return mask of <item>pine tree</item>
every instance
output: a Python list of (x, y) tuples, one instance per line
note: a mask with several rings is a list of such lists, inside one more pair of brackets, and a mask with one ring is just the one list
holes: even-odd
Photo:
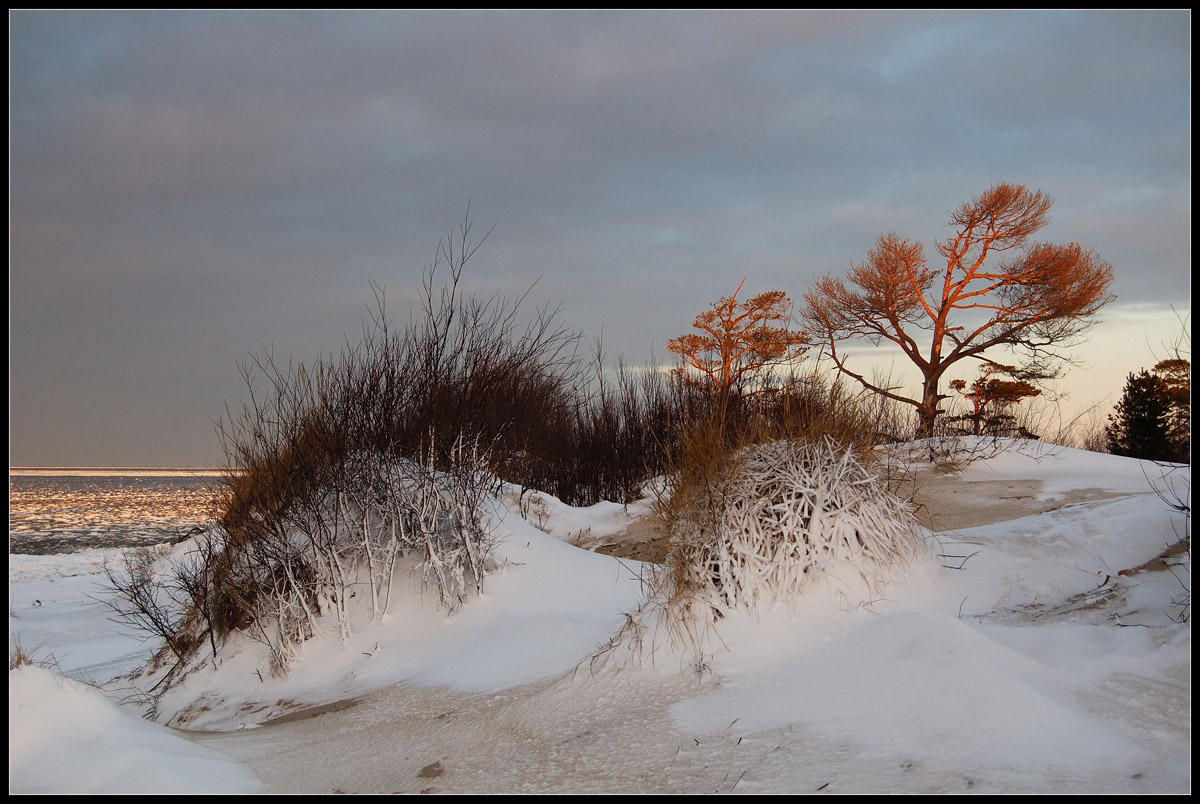
[(791, 301), (784, 291), (774, 290), (765, 292), (740, 303), (737, 298), (745, 283), (744, 278), (732, 296), (722, 298), (696, 317), (692, 325), (698, 332), (682, 335), (667, 342), (667, 349), (678, 357), (680, 362), (674, 372), (685, 382), (715, 390), (723, 419), (731, 396), (746, 391), (747, 384), (754, 378), (764, 382), (773, 368), (784, 366), (803, 357), (810, 341), (807, 333), (789, 329)]
[[(997, 184), (951, 213), (952, 233), (935, 246), (945, 266), (930, 267), (921, 244), (892, 233), (881, 235), (863, 263), (852, 263), (844, 281), (829, 275), (816, 280), (804, 296), (799, 319), (838, 370), (878, 396), (916, 408), (919, 437), (932, 437), (945, 395), (940, 390), (945, 375), (962, 360), (985, 360), (984, 355), (1011, 348), (1020, 358), (1021, 380), (1038, 382), (1059, 377), (1065, 350), (1079, 341), (1096, 321), (1098, 312), (1115, 297), (1109, 291), (1113, 276), (1112, 266), (1078, 244), (1059, 245), (1034, 241), (1034, 235), (1049, 224), (1050, 197), (1020, 185)], [(851, 369), (844, 344), (855, 341), (897, 346), (920, 373), (921, 391), (908, 395)]]
[(1173, 461), (1178, 457), (1169, 437), (1171, 397), (1167, 382), (1161, 377), (1142, 369), (1139, 374), (1129, 374), (1121, 399), (1110, 416), (1107, 430), (1109, 449), (1112, 454), (1157, 461)]
[(1190, 463), (1190, 361), (1179, 357), (1159, 361), (1151, 371), (1165, 381), (1169, 402), (1169, 412), (1167, 422), (1168, 438), (1172, 446), (1173, 456), (1169, 460), (1180, 463)]
[[(949, 421), (964, 422), (969, 426), (971, 434), (992, 436), (1011, 435), (1021, 438), (1038, 439), (1037, 435), (1018, 423), (1015, 416), (1009, 412), (1023, 399), (1041, 395), (1041, 389), (1020, 377), (1018, 367), (988, 362), (979, 368), (979, 377), (968, 387), (965, 380), (957, 379), (951, 381), (948, 385), (970, 404), (971, 412), (949, 417)], [(1000, 378), (1006, 374), (1015, 378), (1010, 380)]]

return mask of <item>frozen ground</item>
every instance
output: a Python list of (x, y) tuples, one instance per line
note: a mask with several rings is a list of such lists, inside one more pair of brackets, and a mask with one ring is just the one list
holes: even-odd
[(58, 662), (58, 671), (29, 666), (10, 672), (10, 792), (88, 792), (781, 793), (1190, 793), (1190, 553), (1178, 546), (1187, 526), (1150, 483), (1188, 494), (1191, 473), (1126, 459), (1020, 442), (948, 475), (917, 464), (917, 499), (936, 534), (929, 561), (881, 598), (865, 595), (844, 578), (813, 589), (797, 605), (754, 621), (730, 617), (716, 631), (718, 649), (701, 665), (662, 634), (649, 634), (645, 662), (594, 673), (586, 657), (613, 634), (641, 598), (640, 564), (587, 551), (645, 533), (644, 510), (608, 505), (574, 510), (546, 496), (529, 522), (510, 511), (499, 525), (507, 567), (488, 579), (484, 594), (449, 619), (415, 586), (378, 625), (363, 624), (349, 647), (311, 641), (288, 680), (271, 680), (256, 645), (248, 643), (214, 670), (197, 673), (160, 703), (160, 724), (141, 720), (129, 681), (115, 678), (139, 665), (151, 650), (108, 622), (97, 564), (111, 557), (98, 553), (51, 557), (10, 556), (10, 643)]

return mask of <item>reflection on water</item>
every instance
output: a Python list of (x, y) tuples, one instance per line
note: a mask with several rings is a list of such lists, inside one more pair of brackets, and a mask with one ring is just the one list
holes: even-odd
[(23, 469), (10, 469), (10, 554), (50, 554), (71, 553), (91, 548), (145, 546), (178, 540), (197, 527), (204, 527), (209, 520), (210, 502), (220, 476), (213, 470), (142, 468), (99, 469), (91, 468)]

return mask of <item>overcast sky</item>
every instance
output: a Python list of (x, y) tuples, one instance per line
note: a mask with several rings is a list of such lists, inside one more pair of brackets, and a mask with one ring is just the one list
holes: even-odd
[(467, 271), (469, 290), (516, 296), (536, 283), (529, 301), (562, 306), (561, 320), (633, 363), (665, 358), (665, 340), (687, 331), (694, 315), (746, 277), (748, 293), (779, 288), (798, 298), (817, 275), (842, 273), (888, 231), (932, 245), (947, 234), (948, 211), (1000, 181), (1024, 184), (1056, 200), (1044, 240), (1081, 243), (1114, 265), (1118, 297), (1069, 380), (1073, 399), (1116, 398), (1126, 373), (1151, 364), (1190, 309), (1191, 171), (1190, 12), (155, 12), (115, 13), (10, 11), (10, 465), (214, 465), (221, 459), (212, 423), (244, 398), (237, 361), (271, 346), (277, 358), (309, 361), (359, 333), (374, 281), (385, 287), (392, 312), (403, 318), (440, 239), (470, 213), (478, 233), (495, 229)]

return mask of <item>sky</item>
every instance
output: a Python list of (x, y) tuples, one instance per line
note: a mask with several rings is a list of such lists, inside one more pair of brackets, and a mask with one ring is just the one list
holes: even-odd
[[(605, 665), (588, 661), (645, 598), (638, 564), (571, 546), (585, 528), (596, 541), (615, 537), (645, 505), (572, 508), (543, 494), (540, 530), (511, 510), (494, 524), (500, 568), (450, 618), (408, 572), (398, 573), (387, 615), (373, 622), (361, 595), (349, 608), (355, 631), (343, 645), (334, 633), (306, 642), (287, 678), (271, 677), (266, 649), (243, 632), (222, 645), (219, 668), (206, 662), (159, 700), (156, 720), (143, 720), (139, 695), (157, 676), (117, 678), (140, 666), (157, 646), (112, 622), (102, 563), (120, 561), (113, 552), (10, 556), (10, 657), (15, 639), (38, 663), (9, 671), (9, 791), (19, 793), (713, 793), (1188, 793), (1191, 788), (1190, 556), (1154, 560), (1185, 533), (1186, 519), (1152, 491), (1190, 488), (1190, 470), (1025, 441), (957, 453), (962, 463), (941, 496), (928, 496), (934, 518), (953, 513), (959, 520), (882, 584), (877, 569), (846, 558), (813, 568), (807, 587), (755, 616), (734, 608), (714, 627), (699, 659), (688, 644), (672, 643), (649, 607), (641, 651), (620, 640)], [(192, 547), (184, 542), (165, 555), (177, 561)], [(998, 485), (1010, 490), (1005, 506), (994, 506)], [(868, 590), (858, 573), (877, 578)]]
[[(1190, 320), (1190, 10), (1161, 11), (933, 12), (789, 11), (10, 12), (10, 465), (215, 465), (222, 459), (213, 423), (247, 397), (237, 365), (254, 353), (310, 363), (358, 336), (377, 282), (397, 320), (405, 321), (438, 242), (469, 216), (477, 236), (492, 232), (464, 275), (468, 291), (560, 307), (559, 320), (632, 364), (664, 361), (666, 340), (686, 332), (696, 314), (745, 280), (748, 293), (780, 288), (796, 299), (821, 274), (841, 275), (887, 231), (932, 245), (947, 234), (948, 212), (1000, 181), (1042, 190), (1056, 201), (1043, 240), (1082, 243), (1114, 266), (1116, 298), (1063, 387), (1076, 405), (1116, 401), (1126, 375), (1161, 358)], [(868, 353), (861, 360), (888, 364), (888, 352)]]

